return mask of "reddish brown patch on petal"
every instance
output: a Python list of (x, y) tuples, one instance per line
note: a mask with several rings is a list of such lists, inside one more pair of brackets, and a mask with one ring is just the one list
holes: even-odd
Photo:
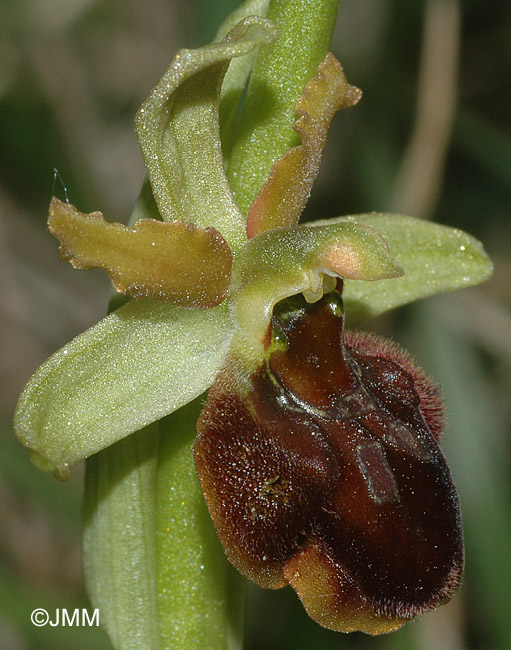
[(245, 384), (238, 382), (233, 358), (212, 388), (198, 426), (199, 434), (194, 451), (198, 470), (211, 514), (230, 560), (244, 574), (262, 586), (277, 588), (289, 580), (313, 618), (328, 628), (345, 631), (359, 630), (372, 634), (389, 631), (448, 600), (459, 583), (463, 566), (463, 539), (458, 499), (447, 465), (438, 445), (441, 409), (436, 389), (421, 371), (414, 370), (409, 357), (392, 344), (364, 335), (343, 335), (343, 316), (339, 297), (335, 293), (310, 306), (299, 296), (277, 305), (273, 319), (273, 337), (264, 366)]
[[(310, 435), (304, 428), (291, 432), (288, 422), (283, 422), (285, 429), (261, 427), (249, 411), (250, 407), (237, 395), (218, 392), (214, 386), (198, 424), (200, 435), (194, 449), (195, 460), (208, 506), (229, 559), (239, 571), (262, 587), (277, 588), (285, 586), (283, 567), (290, 553), (300, 549), (311, 530), (310, 510), (320, 511), (323, 491), (330, 491), (331, 461), (323, 440)], [(317, 492), (311, 493), (308, 482), (313, 478)]]

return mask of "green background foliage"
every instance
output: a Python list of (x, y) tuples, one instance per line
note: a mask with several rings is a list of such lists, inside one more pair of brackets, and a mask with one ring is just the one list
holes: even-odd
[[(309, 620), (291, 589), (267, 593), (251, 585), (248, 600), (247, 650), (325, 649), (412, 650), (426, 648), (507, 650), (510, 644), (511, 570), (509, 560), (511, 525), (509, 458), (511, 366), (510, 262), (511, 144), (509, 125), (511, 9), (507, 3), (443, 0), (413, 3), (402, 0), (343, 0), (332, 50), (344, 65), (349, 81), (365, 91), (360, 106), (340, 113), (334, 121), (320, 174), (303, 219), (376, 211), (406, 212), (465, 229), (483, 241), (496, 266), (493, 279), (481, 287), (426, 300), (371, 321), (370, 329), (394, 338), (407, 347), (444, 388), (449, 424), (444, 447), (460, 492), (466, 530), (467, 568), (463, 591), (447, 606), (392, 635), (376, 638), (327, 632)], [(126, 221), (141, 184), (143, 168), (132, 127), (134, 113), (179, 47), (196, 47), (210, 41), (222, 19), (238, 4), (237, 0), (65, 0), (0, 3), (0, 267), (4, 280), (0, 324), (2, 390), (0, 394), (0, 647), (6, 650), (109, 648), (106, 638), (95, 628), (36, 628), (30, 624), (30, 612), (39, 606), (51, 610), (85, 606), (80, 573), (80, 469), (74, 471), (70, 484), (60, 485), (28, 464), (27, 452), (13, 439), (9, 423), (18, 393), (34, 370), (50, 353), (105, 315), (109, 282), (99, 270), (80, 275), (57, 261), (57, 244), (46, 233), (45, 220), (53, 183), (53, 167), (60, 169), (71, 199), (84, 212), (101, 209), (109, 220)], [(457, 105), (449, 120), (449, 104), (440, 115), (435, 112), (451, 90)], [(429, 78), (422, 63), (436, 59), (443, 74)], [(424, 25), (428, 26), (433, 56), (422, 57)], [(457, 62), (457, 89), (448, 80), (449, 63)], [(456, 45), (456, 21), (461, 18), (459, 54)], [(414, 142), (422, 143), (421, 156), (414, 158)], [(59, 181), (55, 193), (65, 198)], [(438, 99), (431, 106), (428, 92)]]

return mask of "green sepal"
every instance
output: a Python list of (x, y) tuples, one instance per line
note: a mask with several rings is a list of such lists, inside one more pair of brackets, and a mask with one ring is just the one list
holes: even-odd
[(474, 237), (458, 229), (415, 218), (399, 215), (371, 213), (315, 222), (319, 225), (327, 223), (360, 223), (370, 226), (380, 233), (388, 244), (391, 254), (404, 269), (404, 276), (369, 283), (349, 280), (345, 282), (343, 294), (348, 326), (354, 327), (389, 310), (435, 294), (469, 287), (486, 281), (493, 273), (493, 265), (480, 242)]
[(72, 465), (177, 409), (196, 397), (209, 387), (222, 363), (232, 335), (232, 327), (226, 307), (222, 305), (209, 310), (188, 310), (149, 299), (131, 301), (70, 342), (46, 361), (30, 379), (20, 398), (15, 416), (15, 430), (20, 441), (40, 457), (38, 466), (53, 470), (57, 478), (66, 479)]
[(238, 250), (246, 238), (244, 219), (235, 202), (225, 175), (219, 132), (218, 115), (222, 82), (231, 59), (248, 54), (259, 45), (273, 42), (278, 34), (272, 23), (261, 17), (251, 16), (244, 19), (233, 28), (222, 41), (194, 50), (180, 50), (163, 76), (137, 113), (135, 124), (138, 139), (158, 207), (165, 222), (178, 220), (201, 227), (212, 226), (221, 232), (233, 250)]

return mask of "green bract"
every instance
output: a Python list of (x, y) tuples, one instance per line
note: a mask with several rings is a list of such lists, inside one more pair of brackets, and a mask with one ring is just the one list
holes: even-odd
[[(317, 171), (328, 124), (335, 110), (355, 104), (361, 93), (347, 84), (339, 63), (326, 52), (337, 7), (336, 0), (272, 1), (268, 14), (278, 25), (265, 18), (268, 1), (248, 0), (226, 22), (218, 34), (223, 39), (201, 49), (180, 51), (137, 114), (136, 130), (159, 215), (146, 183), (133, 215), (136, 219), (158, 218), (177, 225), (167, 229), (145, 223), (138, 229), (109, 224), (96, 214), (84, 215), (71, 205), (53, 203), (59, 217), (50, 224), (67, 257), (79, 266), (103, 265), (114, 276), (122, 268), (122, 292), (159, 298), (134, 298), (60, 350), (40, 367), (23, 390), (15, 416), (16, 435), (32, 452), (34, 462), (64, 480), (74, 465), (192, 402), (210, 387), (229, 353), (242, 355), (253, 368), (263, 359), (265, 337), (276, 302), (301, 291), (309, 302), (317, 301), (343, 279), (346, 314), (351, 326), (415, 299), (479, 283), (489, 277), (493, 268), (479, 241), (460, 231), (400, 215), (359, 215), (295, 226)], [(196, 573), (193, 562), (202, 555), (192, 550), (201, 528), (192, 515), (185, 525), (184, 555), (172, 551), (165, 520), (183, 516), (183, 485), (198, 485), (192, 468), (190, 436), (171, 458), (169, 435), (162, 443), (150, 428), (95, 457), (89, 467), (86, 492), (86, 576), (92, 598), (117, 648), (157, 647), (155, 639), (165, 639), (162, 647), (191, 648), (186, 632), (176, 641), (175, 617), (169, 618), (166, 595), (168, 574), (161, 553), (173, 564), (180, 563), (195, 591), (182, 620), (192, 620), (202, 588), (219, 611), (226, 607), (223, 599), (215, 596), (215, 582)], [(144, 287), (144, 269), (152, 265), (151, 248), (162, 251), (159, 232), (165, 232), (174, 254), (165, 259), (165, 279), (152, 272)], [(185, 424), (180, 411), (160, 425), (160, 433), (179, 426), (189, 437), (199, 408), (193, 407)], [(253, 63), (255, 70), (248, 93), (248, 108), (236, 133), (236, 110)], [(143, 542), (143, 567), (124, 580), (121, 568)], [(205, 270), (196, 263), (200, 241), (211, 257)], [(83, 232), (92, 232), (99, 243), (108, 231), (108, 245), (93, 247)], [(289, 71), (281, 66), (298, 49), (301, 38), (305, 42)], [(232, 633), (217, 629), (219, 641), (209, 647), (219, 648)], [(148, 605), (124, 616), (133, 599)], [(327, 15), (326, 23), (315, 30), (313, 16)], [(293, 130), (293, 109), (298, 99), (300, 119)], [(205, 512), (204, 503), (194, 502), (191, 512)], [(248, 236), (245, 215), (254, 204)], [(204, 640), (211, 631), (204, 627), (199, 638)], [(223, 256), (216, 266), (216, 245)], [(154, 615), (165, 621), (156, 629)], [(150, 500), (155, 489), (160, 500)], [(173, 498), (161, 497), (165, 489)], [(257, 92), (264, 92), (258, 105)]]

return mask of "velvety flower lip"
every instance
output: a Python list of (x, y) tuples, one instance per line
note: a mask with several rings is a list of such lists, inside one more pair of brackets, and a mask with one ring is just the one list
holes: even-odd
[(232, 356), (215, 381), (198, 424), (199, 435), (194, 450), (197, 468), (210, 511), (230, 561), (245, 575), (264, 587), (279, 588), (289, 583), (297, 591), (311, 617), (328, 628), (343, 631), (359, 630), (372, 634), (389, 631), (448, 600), (458, 586), (463, 568), (463, 537), (458, 497), (438, 441), (442, 427), (441, 404), (437, 388), (396, 345), (370, 336), (343, 332), (343, 306), (336, 291), (311, 305), (297, 296), (278, 305), (272, 320), (272, 334), (265, 361), (247, 382), (240, 382), (236, 358)]

